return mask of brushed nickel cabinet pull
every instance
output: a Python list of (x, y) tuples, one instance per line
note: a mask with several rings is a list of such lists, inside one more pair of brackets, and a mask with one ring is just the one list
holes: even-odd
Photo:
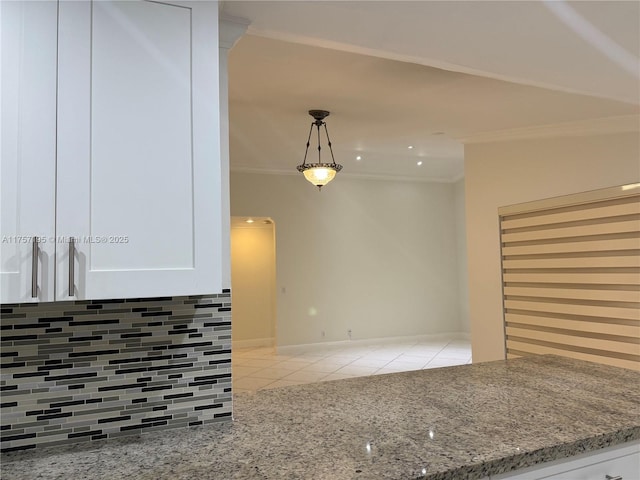
[(32, 279), (31, 290), (32, 288), (31, 297), (36, 299), (38, 295), (38, 258), (39, 254), (38, 237), (34, 236), (32, 240)]
[(70, 297), (75, 295), (74, 274), (74, 268), (75, 246), (75, 240), (72, 236), (69, 240), (69, 295)]
[(615, 476), (605, 475), (605, 479), (608, 480), (623, 480), (623, 477), (621, 476)]

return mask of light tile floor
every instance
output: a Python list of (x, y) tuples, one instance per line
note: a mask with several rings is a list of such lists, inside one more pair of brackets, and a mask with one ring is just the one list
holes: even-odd
[(396, 372), (433, 368), (471, 363), (471, 349), (469, 341), (456, 339), (422, 340), (409, 340), (403, 339), (392, 343), (360, 343), (319, 346), (318, 345), (285, 349), (287, 353), (278, 353), (274, 347), (267, 347), (236, 349), (232, 353), (233, 393), (248, 392), (285, 386)]

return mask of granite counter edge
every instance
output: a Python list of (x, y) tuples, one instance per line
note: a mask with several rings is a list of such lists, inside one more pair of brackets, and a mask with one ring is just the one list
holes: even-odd
[(515, 474), (518, 470), (558, 460), (566, 459), (588, 453), (596, 453), (602, 449), (640, 440), (640, 425), (621, 429), (615, 432), (602, 434), (568, 443), (554, 445), (527, 452), (520, 452), (498, 458), (454, 468), (425, 477), (418, 477), (422, 480), (456, 480), (462, 478), (470, 480), (480, 480), (489, 476), (513, 472)]

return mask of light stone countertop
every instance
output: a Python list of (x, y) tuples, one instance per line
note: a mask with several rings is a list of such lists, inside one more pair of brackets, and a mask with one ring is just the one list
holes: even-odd
[(547, 355), (509, 360), (317, 383), (236, 395), (234, 399), (234, 422), (104, 441), (80, 447), (53, 447), (2, 455), (2, 480), (68, 479), (79, 480), (147, 479), (151, 480), (306, 479), (346, 480), (413, 479), (477, 479), (638, 439), (640, 439), (640, 372)]

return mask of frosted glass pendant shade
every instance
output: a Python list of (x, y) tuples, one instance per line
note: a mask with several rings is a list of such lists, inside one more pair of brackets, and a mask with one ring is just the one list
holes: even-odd
[(337, 172), (333, 166), (316, 166), (308, 165), (309, 168), (303, 171), (305, 178), (311, 183), (316, 186), (320, 188), (330, 182), (335, 176)]

